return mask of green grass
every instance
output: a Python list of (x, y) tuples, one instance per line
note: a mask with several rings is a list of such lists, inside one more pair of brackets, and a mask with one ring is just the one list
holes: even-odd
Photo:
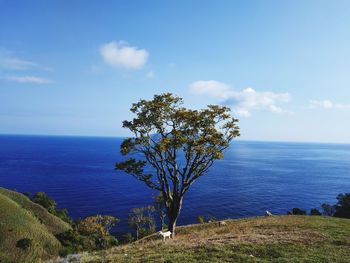
[(82, 255), (81, 262), (208, 262), (350, 262), (350, 220), (337, 218), (314, 216), (275, 216), (271, 217), (262, 217), (234, 220), (226, 220), (227, 226), (220, 226), (216, 223), (197, 225), (192, 225), (178, 228), (176, 239), (162, 242), (160, 236), (154, 235), (134, 243), (99, 252)]
[[(25, 196), (19, 193), (2, 188), (0, 188), (0, 262), (39, 262), (43, 259), (47, 259), (58, 255), (61, 245), (54, 235), (70, 229), (69, 225), (58, 218), (52, 215), (45, 209), (39, 205), (32, 202)], [(18, 239), (28, 238), (32, 240), (32, 245), (27, 249), (21, 249), (16, 246)]]

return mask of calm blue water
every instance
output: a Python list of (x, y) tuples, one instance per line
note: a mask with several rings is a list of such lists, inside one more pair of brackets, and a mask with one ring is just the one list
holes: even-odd
[[(324, 202), (334, 203), (337, 193), (350, 192), (350, 145), (258, 142), (237, 142), (233, 143), (230, 149), (226, 152), (225, 159), (218, 161), (207, 175), (197, 180), (185, 197), (183, 210), (178, 224), (194, 223), (198, 215), (213, 215), (218, 218), (233, 218), (260, 215), (267, 209), (277, 214), (285, 214), (287, 210), (297, 206), (306, 209), (318, 207)], [(127, 217), (131, 208), (146, 205), (152, 202), (151, 198), (154, 193), (132, 177), (114, 169), (115, 162), (120, 160), (119, 147), (121, 139), (115, 138), (35, 136), (9, 136), (1, 135), (0, 140), (0, 186), (24, 192), (32, 192), (45, 191), (58, 202), (59, 206), (67, 208), (73, 217), (83, 217), (95, 214), (110, 214), (116, 216), (122, 220), (118, 226), (118, 232), (127, 230)]]

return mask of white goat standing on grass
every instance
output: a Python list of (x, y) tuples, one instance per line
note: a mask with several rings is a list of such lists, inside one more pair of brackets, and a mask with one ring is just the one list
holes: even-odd
[(265, 215), (266, 216), (272, 216), (273, 215), (270, 211), (266, 210)]
[(170, 240), (171, 236), (171, 233), (172, 235), (171, 231), (164, 232), (160, 231), (158, 232), (163, 238), (163, 240), (164, 242), (167, 236)]

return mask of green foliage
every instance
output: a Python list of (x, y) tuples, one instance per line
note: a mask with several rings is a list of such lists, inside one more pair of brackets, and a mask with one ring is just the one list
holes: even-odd
[(161, 227), (163, 229), (161, 230), (168, 229), (168, 225), (165, 223), (163, 223)]
[(121, 242), (124, 244), (130, 243), (134, 241), (135, 240), (132, 234), (131, 233), (127, 233), (123, 235), (121, 239)]
[(69, 217), (68, 212), (66, 209), (58, 209), (57, 207), (57, 203), (44, 192), (39, 192), (35, 194), (31, 199), (33, 202), (38, 204), (42, 206), (47, 209), (47, 211), (63, 220), (64, 221), (70, 224), (72, 224), (72, 219)]
[(200, 214), (197, 218), (197, 222), (200, 224), (204, 224), (205, 222), (205, 216), (201, 215)]
[(83, 235), (95, 235), (99, 237), (104, 237), (110, 235), (109, 230), (110, 232), (111, 228), (115, 226), (115, 224), (119, 222), (119, 219), (116, 218), (112, 216), (102, 215), (98, 215), (94, 216), (91, 216), (81, 220), (77, 226), (78, 231)]
[(333, 216), (335, 212), (335, 206), (325, 203), (323, 205), (322, 203), (323, 214), (327, 216)]
[(203, 224), (207, 222), (208, 223), (216, 222), (217, 221), (216, 217), (215, 217), (211, 215), (207, 217), (202, 215), (200, 215), (197, 217), (197, 221), (199, 224)]
[[(195, 180), (204, 175), (216, 160), (223, 158), (223, 151), (229, 146), (232, 139), (239, 135), (239, 127), (235, 124), (239, 121), (232, 117), (229, 108), (221, 106), (209, 105), (206, 109), (196, 110), (184, 108), (182, 99), (169, 93), (155, 95), (152, 100), (142, 100), (132, 105), (131, 112), (136, 115), (132, 121), (123, 121), (123, 127), (129, 129), (134, 136), (123, 141), (120, 150), (123, 155), (141, 154), (144, 158), (138, 160), (133, 157), (116, 164), (116, 168), (124, 171), (139, 180), (144, 182), (147, 186), (160, 192), (162, 196), (169, 222), (169, 226), (174, 236), (175, 224), (181, 210), (183, 197)], [(147, 163), (151, 166), (144, 169)], [(181, 155), (181, 161), (177, 157)]]
[(136, 233), (136, 239), (138, 239), (148, 235), (155, 232), (155, 221), (153, 215), (154, 210), (155, 212), (155, 208), (152, 206), (145, 206), (147, 207), (133, 208), (131, 211), (133, 212), (129, 215), (128, 222), (129, 226), (135, 229)]
[(2, 188), (0, 188), (0, 262), (38, 262), (61, 255), (65, 255), (82, 251), (89, 251), (108, 248), (117, 244), (116, 238), (109, 234), (109, 230), (120, 220), (110, 216), (104, 216), (98, 215), (84, 219), (71, 226), (53, 214), (61, 213), (61, 217), (68, 215), (66, 210), (57, 210), (55, 201), (50, 198), (44, 193), (35, 194), (35, 203), (26, 196), (22, 194)]
[(290, 215), (304, 215), (308, 214), (305, 212), (307, 211), (299, 208), (293, 208), (290, 212), (289, 210), (287, 214)]
[(113, 226), (119, 222), (119, 219), (112, 216), (100, 215), (91, 216), (79, 221), (72, 230), (67, 231), (56, 236), (61, 243), (64, 247), (61, 253), (63, 256), (67, 253), (75, 253), (81, 251), (87, 250), (89, 251), (108, 248), (117, 244), (117, 239), (111, 235), (109, 231), (110, 231)]
[(320, 211), (316, 208), (313, 208), (312, 210), (311, 208), (310, 215), (315, 216), (315, 215), (318, 216), (322, 215)]
[(19, 240), (16, 243), (16, 247), (26, 250), (27, 249), (32, 245), (33, 241), (32, 239), (28, 238), (23, 238)]
[(68, 213), (68, 210), (66, 209), (56, 209), (56, 212), (53, 214), (58, 217), (64, 221), (70, 224), (74, 223), (73, 222)]
[(350, 218), (350, 193), (346, 193), (344, 194), (339, 194), (337, 197), (338, 202), (337, 203), (335, 206), (335, 211), (334, 215), (335, 217)]
[[(61, 244), (55, 237), (56, 234), (66, 231), (71, 228), (68, 224), (51, 214), (44, 208), (37, 204), (32, 202), (29, 198), (22, 194), (2, 188), (0, 188), (0, 262), (37, 262), (57, 256), (62, 248)], [(31, 240), (29, 242), (24, 240)]]
[(342, 193), (344, 194), (339, 194), (337, 197), (337, 202), (335, 205), (331, 205), (326, 203), (322, 204), (322, 207), (324, 215), (331, 216), (339, 217), (344, 218), (350, 218), (350, 193)]
[(50, 213), (54, 214), (56, 210), (56, 206), (57, 206), (56, 202), (47, 195), (46, 193), (42, 192), (38, 192), (32, 197), (32, 201), (42, 206), (47, 209)]

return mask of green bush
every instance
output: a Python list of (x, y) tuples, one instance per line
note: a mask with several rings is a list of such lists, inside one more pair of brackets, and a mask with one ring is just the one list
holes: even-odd
[(287, 214), (290, 215), (304, 215), (308, 214), (306, 212), (306, 210), (303, 210), (299, 208), (293, 208), (290, 212), (289, 210)]
[(205, 222), (205, 217), (201, 215), (197, 217), (197, 222), (200, 224), (204, 224)]
[(32, 245), (32, 240), (28, 238), (24, 238), (19, 240), (18, 240), (16, 244), (16, 247), (26, 250), (27, 249)]
[(134, 241), (135, 240), (132, 234), (130, 232), (125, 234), (121, 237), (121, 242), (124, 244), (130, 243)]
[[(64, 221), (70, 224), (72, 224), (72, 219), (69, 217), (67, 209), (57, 209), (57, 203), (44, 192), (37, 192), (31, 199), (31, 201), (40, 205), (47, 209), (47, 211), (63, 220)], [(28, 193), (28, 197), (30, 194), (31, 193)]]
[(115, 225), (115, 223), (119, 221), (117, 218), (110, 216), (103, 216), (99, 215), (95, 216), (91, 216), (79, 221), (73, 227), (73, 229), (60, 234), (56, 235), (57, 238), (65, 248), (61, 252), (62, 257), (68, 253), (73, 253), (83, 251), (90, 251), (94, 250), (105, 249), (118, 244), (118, 242), (116, 238), (110, 234), (109, 230)]
[(334, 214), (335, 217), (348, 218), (350, 218), (350, 193), (346, 193), (344, 194), (339, 194), (337, 197), (338, 202), (337, 203), (335, 206), (335, 210), (336, 210)]
[(317, 208), (313, 208), (312, 210), (311, 208), (310, 215), (314, 216), (317, 215), (315, 216), (320, 216), (321, 215), (321, 211), (320, 213), (319, 210)]
[(56, 213), (56, 205), (57, 205), (55, 201), (48, 196), (45, 192), (38, 192), (32, 197), (32, 201), (42, 206), (47, 209), (50, 213), (54, 214), (55, 211)]

